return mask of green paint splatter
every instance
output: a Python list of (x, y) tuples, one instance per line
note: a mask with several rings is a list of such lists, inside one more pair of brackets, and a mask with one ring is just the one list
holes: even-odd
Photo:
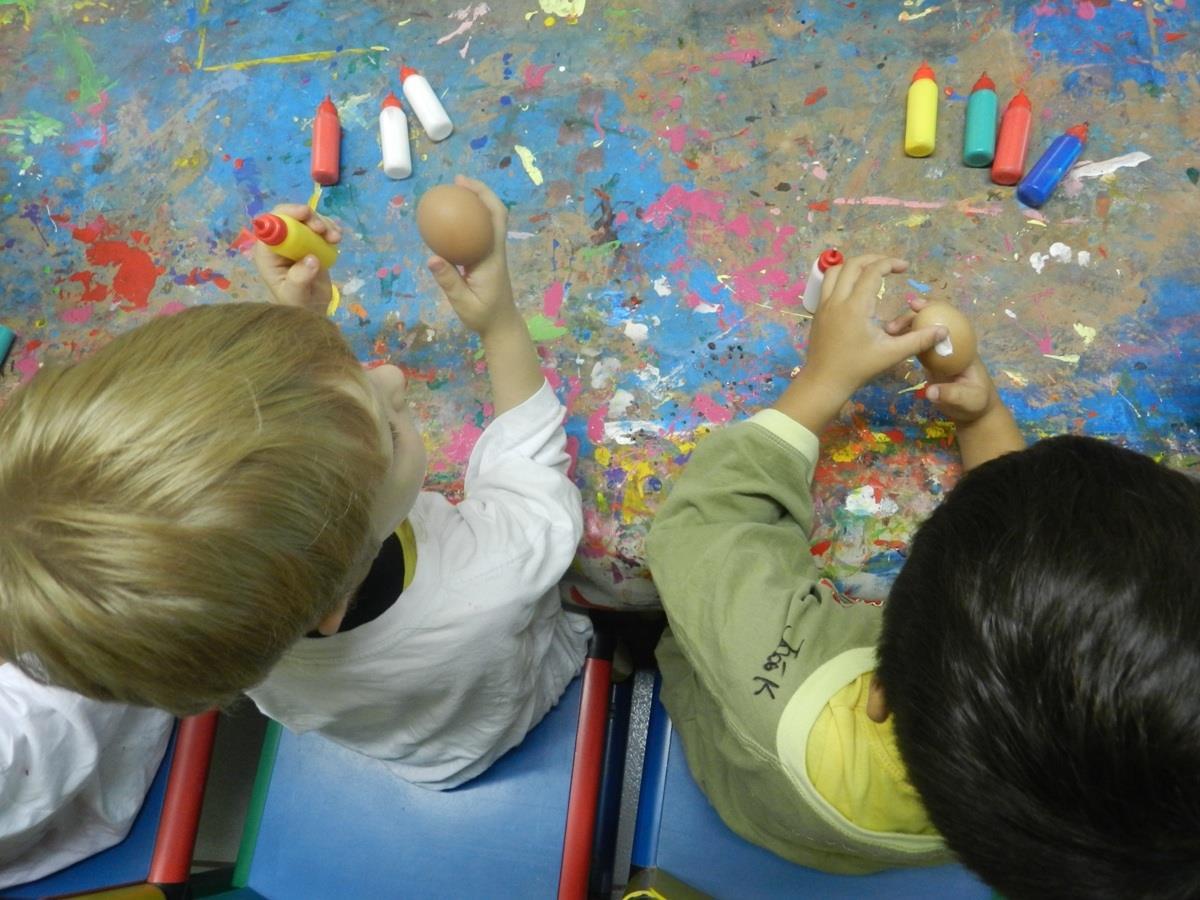
[(1193, 185), (1197, 185), (1200, 180), (1200, 170), (1195, 167), (1190, 167), (1186, 169), (1186, 175)]
[(527, 326), (532, 339), (536, 342), (542, 342), (556, 339), (567, 333), (567, 328), (555, 325), (553, 321), (543, 314), (538, 314), (527, 321)]
[(596, 257), (608, 255), (614, 253), (621, 243), (618, 239), (602, 244), (584, 248), (578, 253), (582, 260), (589, 260)]
[[(0, 25), (8, 25), (14, 22), (18, 13), (21, 17), (23, 26), (26, 31), (30, 30), (31, 20), (31, 13), (35, 0), (0, 0)], [(5, 10), (1, 7), (12, 7), (16, 6), (16, 10)]]
[[(57, 16), (55, 17), (56, 35), (72, 65), (78, 94), (77, 103), (83, 106), (89, 106), (98, 102), (102, 93), (113, 86), (115, 82), (99, 73), (82, 40), (72, 24)], [(59, 79), (65, 83), (72, 80), (65, 67), (61, 65), (56, 70)]]
[(27, 171), (34, 163), (33, 155), (28, 152), (29, 145), (41, 145), (47, 140), (60, 136), (65, 126), (62, 122), (35, 111), (31, 111), (21, 116), (0, 119), (0, 135), (8, 135), (13, 139), (4, 143), (4, 152), (18, 160), (21, 172)]

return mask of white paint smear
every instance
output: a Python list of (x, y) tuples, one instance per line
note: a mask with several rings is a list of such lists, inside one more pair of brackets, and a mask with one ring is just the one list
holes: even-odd
[(663, 275), (652, 282), (653, 289), (657, 295), (661, 297), (670, 296), (672, 292), (667, 275)]
[(947, 357), (953, 354), (954, 350), (951, 339), (948, 335), (947, 337), (937, 342), (934, 347), (934, 351), (938, 356)]
[(1070, 171), (1069, 176), (1078, 179), (1098, 177), (1110, 174), (1118, 169), (1126, 167), (1135, 167), (1153, 158), (1142, 151), (1135, 151), (1130, 153), (1097, 162), (1086, 162), (1078, 164)]
[(634, 397), (629, 391), (622, 389), (617, 389), (613, 394), (608, 403), (608, 414), (615, 417), (619, 417), (624, 416), (628, 409), (634, 402)]
[(644, 342), (648, 336), (648, 326), (641, 323), (626, 322), (624, 329), (624, 334), (631, 340), (637, 343)]
[(1049, 254), (1044, 254), (1037, 252), (1030, 254), (1029, 261), (1032, 267), (1037, 274), (1042, 274), (1046, 262), (1049, 258)]
[(666, 430), (658, 423), (646, 420), (622, 420), (618, 421), (605, 421), (604, 426), (605, 442), (612, 442), (623, 445), (630, 445), (634, 443), (644, 434), (649, 434), (660, 437), (666, 434)]
[(598, 361), (593, 365), (590, 378), (590, 384), (593, 389), (602, 389), (615, 379), (620, 367), (620, 362), (617, 358), (607, 357)]
[(847, 496), (845, 504), (847, 511), (855, 515), (864, 516), (894, 515), (898, 510), (898, 505), (887, 496), (877, 501), (875, 495), (876, 489), (868, 485), (851, 492)]
[(1079, 251), (1076, 256), (1076, 260), (1079, 266), (1084, 267), (1088, 267), (1091, 260), (1091, 254), (1087, 251)]
[(1071, 261), (1073, 254), (1071, 247), (1061, 242), (1054, 242), (1049, 249), (1049, 256), (1059, 262), (1068, 263)]

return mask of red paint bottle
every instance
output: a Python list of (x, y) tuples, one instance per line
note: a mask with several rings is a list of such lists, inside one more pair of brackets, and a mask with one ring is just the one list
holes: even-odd
[(1028, 143), (1032, 127), (1032, 111), (1030, 101), (1023, 91), (1019, 91), (1010, 102), (1003, 113), (996, 145), (996, 149), (991, 171), (991, 178), (994, 183), (1004, 185), (1013, 185), (1018, 183), (1023, 176)]
[(340, 146), (341, 128), (337, 110), (328, 94), (318, 107), (313, 125), (311, 155), (311, 172), (313, 180), (319, 184), (325, 186), (336, 184), (339, 180), (340, 172)]

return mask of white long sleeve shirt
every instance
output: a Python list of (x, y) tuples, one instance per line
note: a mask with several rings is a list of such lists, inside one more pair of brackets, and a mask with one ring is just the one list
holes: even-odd
[(563, 407), (545, 382), (534, 396), (490, 422), (474, 448), (466, 471), (464, 500), (455, 506), (436, 493), (422, 493), (409, 517), (417, 544), (415, 574), (396, 602), (376, 619), (345, 632), (317, 639), (305, 638), (288, 650), (263, 683), (248, 693), (265, 714), (298, 733), (314, 730), (347, 747), (385, 762), (401, 778), (431, 789), (450, 789), (476, 776), (523, 738), (556, 702), (582, 664), (592, 627), (585, 616), (563, 611), (556, 586), (572, 560), (582, 532), (581, 496), (567, 475)]
[(16, 665), (0, 663), (0, 889), (36, 880), (119, 843), (126, 836), (161, 763), (174, 721), (170, 714), (158, 710), (94, 701), (64, 689), (43, 685), (27, 677)]

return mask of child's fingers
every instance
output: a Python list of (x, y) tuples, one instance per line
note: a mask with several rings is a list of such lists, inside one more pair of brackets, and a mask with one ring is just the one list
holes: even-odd
[(820, 304), (825, 305), (832, 295), (836, 288), (842, 273), (843, 264), (830, 267), (826, 270), (822, 284), (820, 299)]
[(915, 312), (908, 312), (900, 315), (885, 324), (884, 328), (887, 333), (894, 336), (902, 334), (908, 331), (915, 316)]
[[(841, 303), (850, 296), (858, 280), (863, 268), (885, 258), (877, 254), (867, 254), (850, 258), (840, 268), (841, 270), (836, 279), (835, 286), (826, 299), (823, 295), (822, 304), (827, 299), (832, 303)], [(826, 275), (828, 279), (828, 270)]]
[(907, 304), (910, 310), (915, 313), (919, 311), (929, 304), (929, 300), (920, 296), (913, 296), (907, 299)]
[(906, 358), (920, 354), (931, 349), (941, 340), (948, 336), (948, 330), (943, 326), (939, 325), (912, 331), (896, 336), (889, 341), (890, 348), (896, 364)]
[(929, 385), (925, 390), (926, 397), (942, 411), (953, 418), (964, 418), (978, 415), (987, 407), (988, 391), (982, 386), (966, 382), (950, 382)]
[(276, 294), (281, 303), (292, 306), (305, 307), (310, 306), (311, 285), (320, 273), (320, 266), (316, 257), (310, 254), (289, 266), (284, 277), (280, 282)]
[(305, 223), (309, 218), (318, 215), (310, 207), (305, 204), (291, 203), (282, 203), (276, 205), (271, 211), (272, 213), (287, 215)]
[(882, 287), (884, 278), (889, 275), (901, 273), (907, 269), (907, 265), (905, 261), (890, 257), (882, 257), (868, 265), (863, 267), (858, 276), (857, 281), (850, 293), (850, 298), (873, 311), (878, 296)]
[(443, 292), (453, 308), (457, 311), (466, 307), (477, 300), (474, 293), (456, 267), (440, 257), (434, 256), (427, 261), (428, 267)]

